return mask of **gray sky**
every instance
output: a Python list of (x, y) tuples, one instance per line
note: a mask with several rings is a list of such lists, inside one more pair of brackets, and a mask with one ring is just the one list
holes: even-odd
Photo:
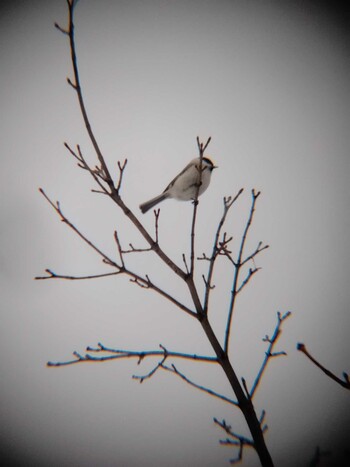
[[(317, 446), (334, 454), (320, 465), (334, 465), (350, 427), (350, 394), (330, 380), (295, 350), (296, 342), (304, 342), (316, 357), (339, 376), (349, 370), (349, 155), (348, 48), (340, 13), (318, 2), (226, 1), (80, 1), (76, 11), (76, 40), (83, 90), (94, 131), (112, 171), (117, 173), (117, 161), (128, 157), (122, 197), (151, 231), (153, 227), (152, 214), (140, 215), (137, 205), (160, 192), (196, 153), (196, 138), (213, 137), (208, 152), (219, 167), (201, 200), (198, 222), (198, 252), (208, 252), (222, 209), (222, 196), (234, 194), (243, 186), (246, 190), (228, 220), (226, 230), (238, 243), (249, 208), (251, 188), (262, 191), (248, 245), (253, 249), (260, 240), (272, 246), (255, 261), (262, 268), (239, 299), (233, 327), (232, 356), (237, 373), (252, 384), (267, 347), (260, 339), (274, 330), (277, 310), (294, 312), (284, 326), (277, 350), (285, 350), (289, 356), (272, 360), (256, 397), (256, 411), (266, 410), (269, 429), (266, 439), (277, 466), (308, 465)], [(135, 361), (80, 365), (55, 369), (45, 367), (46, 361), (69, 361), (72, 352), (100, 342), (113, 348), (156, 349), (160, 343), (170, 350), (211, 355), (211, 350), (197, 323), (151, 292), (140, 289), (121, 276), (93, 281), (34, 281), (48, 266), (58, 273), (77, 275), (106, 271), (100, 260), (61, 222), (36, 189), (41, 185), (53, 199), (59, 199), (66, 215), (105, 252), (114, 255), (113, 230), (118, 229), (123, 244), (143, 245), (140, 237), (108, 199), (90, 192), (94, 184), (69, 157), (62, 143), (79, 144), (91, 162), (94, 156), (83, 125), (74, 93), (64, 80), (71, 72), (67, 39), (52, 27), (54, 22), (66, 25), (66, 5), (64, 1), (3, 2), (1, 8), (1, 202), (1, 407), (1, 449), (9, 460), (40, 466), (200, 466), (227, 465), (234, 452), (217, 444), (222, 435), (212, 418), (226, 419), (236, 431), (247, 432), (240, 413), (188, 386), (174, 376), (160, 372), (141, 385), (130, 376), (147, 373), (157, 361), (136, 365)], [(188, 253), (191, 204), (168, 201), (161, 205), (160, 242), (180, 265), (182, 252)], [(187, 290), (149, 254), (129, 256), (130, 266), (146, 273), (188, 304)], [(222, 337), (228, 300), (231, 272), (223, 260), (218, 269), (211, 318), (216, 332)], [(196, 381), (232, 397), (224, 376), (212, 367), (178, 362), (178, 368)], [(255, 452), (245, 452), (245, 466), (259, 466)]]

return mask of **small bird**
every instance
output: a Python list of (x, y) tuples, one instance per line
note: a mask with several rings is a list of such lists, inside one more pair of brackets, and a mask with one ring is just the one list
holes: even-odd
[(202, 160), (201, 175), (200, 174), (200, 158), (196, 158), (191, 161), (170, 183), (161, 194), (144, 203), (139, 206), (142, 213), (145, 213), (157, 204), (168, 198), (184, 201), (194, 200), (196, 196), (198, 187), (199, 185), (198, 197), (208, 188), (210, 181), (213, 169), (217, 168), (209, 158), (203, 156)]

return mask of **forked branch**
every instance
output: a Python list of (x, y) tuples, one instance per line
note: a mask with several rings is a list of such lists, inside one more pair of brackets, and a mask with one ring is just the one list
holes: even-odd
[(217, 363), (217, 361), (214, 357), (170, 351), (161, 345), (159, 346), (161, 350), (141, 351), (127, 350), (111, 348), (106, 346), (101, 343), (98, 343), (97, 347), (87, 347), (86, 352), (83, 356), (77, 352), (73, 352), (73, 354), (76, 358), (72, 360), (60, 362), (48, 362), (47, 365), (56, 367), (65, 366), (87, 362), (101, 362), (113, 360), (136, 358), (139, 365), (145, 358), (156, 357), (176, 358), (194, 361), (213, 363)]
[(227, 355), (229, 348), (233, 314), (237, 297), (239, 293), (252, 277), (258, 270), (257, 268), (251, 269), (241, 285), (239, 283), (240, 273), (243, 265), (249, 260), (254, 260), (255, 256), (262, 251), (269, 247), (268, 245), (264, 246), (259, 242), (258, 246), (253, 253), (244, 258), (244, 253), (245, 245), (250, 227), (251, 226), (255, 210), (256, 202), (260, 194), (253, 189), (252, 192), (252, 202), (250, 211), (242, 237), (237, 258), (236, 260), (231, 260), (234, 268), (234, 274), (231, 292), (231, 298), (229, 306), (227, 322), (226, 324), (224, 350)]
[[(244, 257), (245, 244), (253, 217), (256, 200), (260, 193), (252, 190), (252, 207), (243, 234), (237, 258), (233, 258), (230, 248), (232, 238), (226, 232), (222, 232), (228, 211), (241, 194), (241, 189), (234, 198), (224, 198), (224, 211), (216, 233), (212, 252), (210, 258), (202, 257), (210, 262), (208, 272), (204, 278), (205, 284), (205, 292), (203, 303), (199, 297), (194, 277), (195, 265), (195, 239), (198, 204), (198, 197), (201, 181), (203, 156), (210, 142), (210, 137), (204, 144), (197, 139), (200, 160), (199, 169), (199, 181), (194, 199), (190, 244), (190, 254), (188, 264), (184, 256), (184, 269), (178, 266), (163, 250), (159, 245), (158, 226), (158, 214), (155, 220), (155, 236), (149, 233), (121, 198), (120, 193), (126, 162), (118, 163), (119, 179), (114, 182), (91, 127), (81, 89), (75, 45), (73, 15), (77, 0), (67, 0), (69, 14), (68, 29), (55, 25), (63, 34), (69, 37), (74, 78), (66, 80), (76, 93), (87, 132), (96, 153), (98, 165), (93, 167), (88, 164), (79, 146), (74, 150), (66, 144), (67, 149), (78, 162), (79, 167), (89, 172), (99, 187), (98, 193), (104, 193), (112, 199), (145, 239), (150, 248), (136, 248), (131, 244), (125, 250), (117, 232), (114, 233), (117, 259), (111, 258), (95, 245), (63, 214), (59, 204), (51, 201), (42, 189), (41, 192), (63, 221), (102, 258), (103, 263), (115, 269), (113, 273), (84, 276), (64, 276), (47, 269), (45, 278), (56, 279), (83, 279), (94, 278), (124, 273), (133, 282), (141, 287), (154, 290), (185, 312), (199, 321), (214, 351), (214, 357), (201, 356), (167, 351), (162, 345), (161, 350), (140, 352), (108, 349), (100, 344), (97, 349), (88, 348), (85, 355), (74, 352), (75, 359), (67, 362), (49, 363), (50, 366), (70, 365), (85, 362), (99, 362), (117, 359), (137, 358), (139, 364), (145, 357), (156, 357), (158, 361), (148, 374), (135, 377), (141, 381), (150, 378), (160, 370), (171, 371), (192, 386), (239, 407), (243, 414), (252, 436), (251, 440), (236, 433), (224, 422), (216, 422), (230, 438), (225, 442), (239, 446), (241, 455), (244, 446), (253, 446), (256, 451), (263, 466), (271, 467), (273, 463), (264, 439), (264, 430), (261, 426), (262, 422), (257, 418), (252, 401), (252, 396), (255, 390), (249, 393), (245, 382), (239, 379), (228, 356), (232, 318), (236, 297), (259, 269), (255, 267), (250, 269), (242, 281), (239, 275), (242, 267), (249, 261), (253, 261), (257, 254), (267, 248), (260, 243), (254, 252)], [(155, 284), (147, 274), (141, 275), (127, 268), (126, 254), (152, 251), (181, 279), (185, 282), (190, 292), (193, 303), (193, 310), (187, 307)], [(235, 270), (231, 294), (231, 299), (225, 331), (224, 346), (220, 343), (208, 318), (209, 296), (212, 289), (214, 265), (219, 256), (226, 258)], [(166, 360), (171, 357), (220, 364), (238, 401), (234, 401), (192, 381), (174, 366), (166, 366)], [(270, 357), (273, 356), (271, 347)], [(259, 376), (256, 386), (260, 380)]]
[(263, 341), (268, 343), (268, 348), (265, 353), (265, 357), (258, 373), (253, 384), (252, 388), (250, 392), (250, 397), (253, 398), (264, 373), (266, 370), (267, 365), (270, 360), (275, 357), (288, 355), (283, 351), (275, 352), (273, 351), (274, 347), (278, 340), (282, 332), (281, 328), (283, 323), (292, 313), (288, 311), (283, 315), (279, 312), (277, 312), (277, 323), (274, 331), (272, 337), (269, 337), (267, 334), (263, 339)]

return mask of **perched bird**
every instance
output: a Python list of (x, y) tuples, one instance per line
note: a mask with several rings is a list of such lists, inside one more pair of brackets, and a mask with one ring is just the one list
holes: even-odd
[(170, 183), (161, 194), (144, 203), (139, 206), (142, 213), (145, 213), (159, 203), (168, 198), (184, 201), (194, 200), (199, 186), (198, 197), (208, 188), (210, 181), (213, 169), (217, 168), (209, 158), (203, 156), (202, 161), (201, 174), (200, 171), (200, 158), (196, 158), (191, 161)]

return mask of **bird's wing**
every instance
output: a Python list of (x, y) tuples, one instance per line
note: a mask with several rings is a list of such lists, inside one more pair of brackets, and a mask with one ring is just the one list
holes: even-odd
[(185, 168), (172, 180), (164, 190), (163, 193), (164, 193), (169, 190), (168, 189), (172, 187), (178, 178), (192, 165), (192, 162), (188, 163)]

